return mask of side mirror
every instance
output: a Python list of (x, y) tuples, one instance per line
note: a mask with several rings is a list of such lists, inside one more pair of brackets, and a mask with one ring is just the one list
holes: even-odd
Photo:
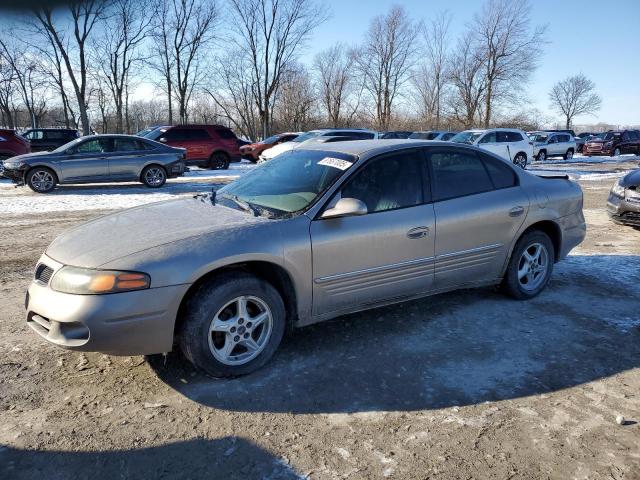
[(331, 218), (335, 218), (364, 215), (368, 213), (366, 205), (360, 200), (352, 198), (342, 198), (336, 203), (334, 207), (324, 211), (320, 218), (324, 219)]
[(160, 137), (158, 140), (158, 142), (165, 143), (167, 142), (167, 139), (163, 137)]

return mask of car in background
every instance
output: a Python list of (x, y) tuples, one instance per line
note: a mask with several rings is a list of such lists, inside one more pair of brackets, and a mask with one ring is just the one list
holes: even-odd
[(572, 159), (577, 147), (574, 138), (568, 133), (560, 133), (545, 131), (538, 131), (527, 134), (529, 138), (533, 143), (533, 156), (539, 161), (544, 161), (548, 158), (553, 157), (561, 157), (567, 160)]
[(574, 140), (576, 141), (576, 153), (582, 153), (585, 142), (598, 134), (590, 132), (582, 132), (574, 136)]
[(407, 139), (413, 133), (410, 131), (390, 131), (386, 132), (380, 133), (379, 138), (382, 139)]
[(611, 189), (607, 202), (607, 211), (610, 219), (616, 223), (638, 227), (640, 227), (640, 168), (630, 172), (618, 180)]
[(583, 155), (587, 156), (600, 155), (608, 155), (616, 157), (625, 154), (631, 154), (640, 155), (640, 130), (616, 130), (606, 132), (602, 138), (592, 138), (587, 141), (583, 149)]
[(75, 140), (51, 152), (42, 152), (18, 156), (5, 161), (4, 175), (18, 185), (28, 185), (35, 193), (49, 193), (59, 184), (68, 184), (139, 181), (151, 188), (161, 187), (167, 179), (180, 176), (184, 173), (186, 153), (184, 149), (171, 147), (141, 137), (126, 135), (91, 135)]
[(586, 231), (580, 187), (565, 176), (542, 179), (477, 148), (441, 142), (390, 140), (307, 144), (258, 167), (206, 198), (199, 196), (149, 204), (103, 217), (59, 235), (38, 260), (25, 302), (27, 325), (41, 338), (66, 349), (122, 355), (164, 354), (178, 346), (191, 362), (215, 377), (235, 377), (259, 369), (274, 355), (288, 327), (301, 327), (343, 315), (463, 288), (497, 285), (509, 296), (521, 300), (533, 299), (546, 288), (555, 265), (584, 240)]
[(303, 133), (291, 141), (277, 146), (263, 152), (259, 157), (261, 161), (267, 161), (284, 152), (298, 148), (305, 142), (313, 138), (325, 136), (352, 137), (351, 139), (369, 140), (379, 138), (378, 132), (364, 129), (350, 129), (331, 128), (327, 129), (319, 129), (310, 131)]
[(444, 141), (449, 141), (452, 137), (456, 135), (456, 132), (444, 131), (415, 131), (407, 138), (412, 139), (433, 140)]
[(19, 155), (30, 153), (31, 149), (29, 141), (20, 135), (15, 130), (7, 129), (0, 129), (0, 161)]
[(260, 154), (266, 150), (280, 144), (288, 142), (294, 139), (302, 133), (300, 132), (287, 132), (274, 135), (260, 142), (250, 143), (239, 147), (242, 158), (249, 160), (255, 164), (258, 160)]
[(140, 131), (135, 134), (136, 136), (147, 137), (147, 135), (156, 130), (160, 128), (167, 128), (171, 126), (167, 125), (154, 125), (146, 128)]
[(21, 136), (27, 139), (30, 143), (32, 152), (45, 151), (51, 151), (80, 137), (80, 133), (77, 129), (55, 128), (38, 128), (36, 129), (29, 129), (23, 132)]
[(231, 129), (221, 125), (181, 125), (177, 126), (167, 126), (158, 128), (146, 134), (144, 138), (156, 141), (172, 147), (184, 148), (187, 153), (187, 164), (212, 169), (228, 169), (231, 162), (241, 161), (241, 156), (237, 137)]
[(491, 152), (512, 163), (524, 169), (529, 160), (533, 158), (533, 142), (531, 142), (524, 131), (518, 129), (497, 128), (493, 129), (482, 129), (466, 130), (455, 135), (449, 140), (452, 142), (473, 145)]

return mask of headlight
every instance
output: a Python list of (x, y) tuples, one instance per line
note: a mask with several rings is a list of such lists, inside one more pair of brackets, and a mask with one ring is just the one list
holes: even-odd
[(23, 166), (25, 163), (24, 161), (14, 162), (9, 162), (5, 161), (4, 164), (5, 168), (13, 169), (17, 169)]
[(616, 182), (612, 188), (611, 193), (617, 196), (624, 198), (625, 196), (625, 187), (621, 186), (619, 182)]
[(52, 279), (50, 285), (52, 289), (63, 293), (80, 294), (103, 294), (116, 293), (137, 290), (146, 289), (150, 287), (150, 277), (146, 273), (103, 270), (94, 270), (69, 266), (65, 266), (56, 273)]

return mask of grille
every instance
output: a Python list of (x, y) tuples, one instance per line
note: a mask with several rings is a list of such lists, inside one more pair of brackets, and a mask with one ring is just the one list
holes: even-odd
[(35, 279), (40, 282), (44, 284), (48, 284), (53, 274), (53, 269), (44, 264), (39, 264), (36, 269), (35, 274)]

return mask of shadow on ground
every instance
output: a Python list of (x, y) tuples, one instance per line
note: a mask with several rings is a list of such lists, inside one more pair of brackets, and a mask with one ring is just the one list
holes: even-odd
[(285, 340), (277, 357), (263, 369), (248, 376), (230, 380), (213, 379), (199, 373), (178, 354), (171, 354), (166, 361), (151, 356), (150, 363), (162, 380), (185, 396), (206, 406), (237, 411), (315, 413), (418, 410), (501, 400), (556, 391), (640, 366), (640, 322), (637, 299), (640, 295), (640, 256), (573, 256), (558, 265), (548, 289), (536, 299), (523, 302), (510, 300), (492, 289), (460, 291), (344, 317), (298, 330)]
[(205, 479), (246, 480), (259, 479), (290, 480), (304, 478), (283, 461), (249, 441), (238, 437), (226, 437), (221, 439), (211, 440), (200, 439), (169, 444), (157, 447), (139, 449), (90, 452), (46, 451), (23, 450), (0, 446), (0, 476), (7, 479), (18, 480), (22, 478), (41, 478), (49, 480), (86, 479), (116, 479), (120, 478), (133, 479)]

